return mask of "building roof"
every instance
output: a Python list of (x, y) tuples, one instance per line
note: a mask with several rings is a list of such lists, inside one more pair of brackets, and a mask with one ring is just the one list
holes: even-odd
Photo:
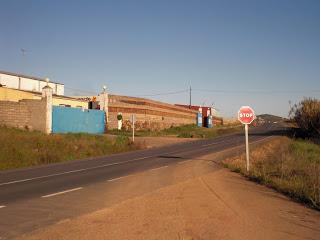
[[(18, 77), (31, 79), (40, 81), (45, 82), (47, 82), (42, 78), (36, 77), (24, 75), (22, 74), (14, 73), (0, 70), (0, 74), (2, 74), (14, 76)], [(61, 85), (65, 85), (64, 84), (50, 81), (48, 82)]]

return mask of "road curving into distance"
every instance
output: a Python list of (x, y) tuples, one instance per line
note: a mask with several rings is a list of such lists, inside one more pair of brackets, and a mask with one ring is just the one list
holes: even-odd
[[(62, 219), (75, 216), (83, 211), (78, 209), (85, 209), (88, 211), (99, 208), (99, 202), (92, 197), (90, 201), (94, 201), (95, 205), (93, 208), (89, 207), (85, 207), (87, 195), (99, 197), (100, 185), (106, 182), (110, 184), (117, 181), (132, 175), (150, 170), (153, 171), (165, 171), (175, 165), (189, 161), (195, 161), (205, 155), (216, 153), (244, 145), (244, 133), (238, 133), (220, 137), (170, 145), (163, 147), (118, 154), (102, 157), (48, 165), (23, 169), (4, 171), (0, 172), (0, 239), (8, 239), (36, 229), (40, 226), (43, 226)], [(268, 124), (250, 129), (250, 135), (249, 139), (250, 143), (257, 142), (274, 135), (282, 134), (286, 129), (280, 124)], [(70, 206), (70, 199), (65, 196), (72, 195), (76, 197), (77, 193), (81, 198), (74, 201)], [(37, 221), (31, 220), (37, 215)], [(55, 212), (60, 212), (56, 217)], [(52, 214), (52, 218), (47, 216)], [(60, 198), (57, 204), (57, 198)], [(118, 199), (115, 195), (114, 199)]]

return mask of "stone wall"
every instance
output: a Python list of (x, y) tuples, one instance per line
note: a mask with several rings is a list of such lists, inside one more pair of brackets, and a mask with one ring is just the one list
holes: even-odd
[(118, 113), (122, 113), (123, 119), (123, 129), (130, 129), (131, 127), (130, 119), (132, 114), (135, 114), (136, 122), (135, 126), (137, 130), (144, 129), (154, 130), (158, 130), (175, 126), (190, 124), (196, 124), (196, 111), (182, 108), (169, 104), (151, 100), (148, 99), (131, 97), (115, 95), (109, 95), (109, 104), (108, 108), (109, 112), (108, 121), (108, 128), (111, 129), (117, 128), (117, 117)]
[(21, 128), (46, 132), (46, 98), (38, 100), (28, 99), (21, 100), (17, 102), (9, 101), (0, 101), (0, 125), (5, 125), (5, 126)]

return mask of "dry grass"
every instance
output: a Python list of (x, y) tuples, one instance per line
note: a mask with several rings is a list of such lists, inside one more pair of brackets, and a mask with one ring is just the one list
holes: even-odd
[(118, 136), (113, 142), (102, 135), (76, 134), (62, 134), (48, 135), (38, 132), (33, 132), (12, 128), (0, 127), (0, 141), (1, 145), (0, 150), (0, 170), (25, 167), (73, 160), (106, 155), (120, 152), (133, 150), (142, 148), (144, 146), (135, 145), (130, 142), (128, 137), (122, 136)]
[(245, 167), (245, 153), (239, 157), (230, 158), (224, 161), (225, 165), (233, 170), (241, 173), (253, 180), (271, 187), (299, 201), (307, 204), (319, 210), (320, 210), (320, 146), (307, 141), (297, 140), (293, 140), (286, 137), (282, 137), (273, 140), (260, 146), (254, 147), (250, 153), (250, 158), (251, 168), (249, 173), (246, 172)]
[[(142, 137), (151, 136), (155, 137), (160, 136), (172, 136), (184, 138), (212, 138), (223, 135), (233, 133), (240, 132), (243, 128), (239, 123), (238, 125), (226, 126), (215, 126), (212, 128), (208, 128), (198, 127), (195, 125), (188, 125), (173, 127), (166, 129), (158, 131), (154, 131), (142, 130), (135, 132), (135, 136)], [(107, 132), (114, 135), (122, 135), (131, 136), (133, 132), (124, 130), (118, 131), (120, 130), (111, 130)]]

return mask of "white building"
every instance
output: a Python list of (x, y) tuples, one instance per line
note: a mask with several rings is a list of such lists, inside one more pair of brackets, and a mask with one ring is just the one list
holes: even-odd
[[(4, 87), (16, 89), (41, 93), (42, 92), (42, 88), (46, 86), (47, 82), (43, 79), (40, 78), (27, 76), (19, 74), (2, 71), (0, 71), (0, 85), (4, 86)], [(47, 84), (53, 89), (53, 94), (60, 95), (64, 95), (64, 84), (52, 82), (51, 81)]]

